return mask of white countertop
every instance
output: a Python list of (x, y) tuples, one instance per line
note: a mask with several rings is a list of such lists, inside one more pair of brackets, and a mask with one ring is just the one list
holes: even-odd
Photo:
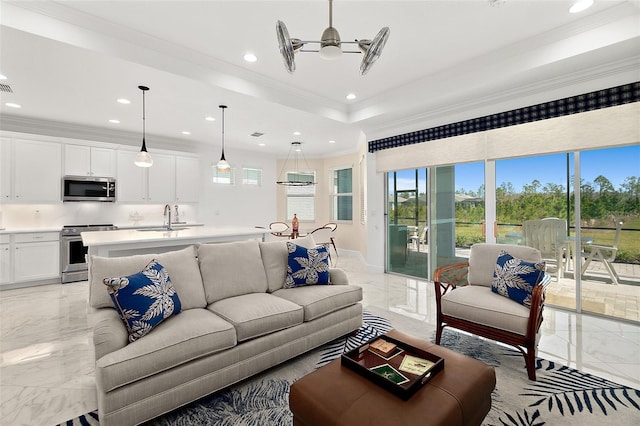
[(129, 229), (109, 231), (101, 231), (85, 232), (81, 233), (83, 244), (89, 247), (128, 244), (135, 244), (149, 242), (168, 242), (173, 241), (177, 242), (183, 240), (187, 242), (201, 239), (235, 237), (254, 235), (263, 235), (271, 232), (267, 229), (251, 227), (220, 227), (195, 226), (182, 229), (178, 228), (171, 231), (164, 230), (152, 231), (144, 231), (133, 229)]

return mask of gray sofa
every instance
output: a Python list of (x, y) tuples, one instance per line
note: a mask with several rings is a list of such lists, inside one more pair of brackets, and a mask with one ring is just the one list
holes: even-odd
[[(100, 422), (102, 426), (136, 424), (158, 416), (358, 329), (362, 324), (362, 288), (349, 284), (344, 270), (330, 269), (330, 285), (314, 285), (284, 289), (288, 254), (286, 241), (262, 242), (253, 240), (220, 244), (206, 244), (166, 253), (113, 258), (91, 257), (90, 262), (90, 302), (96, 363), (95, 368)], [(163, 321), (148, 334), (132, 343), (128, 343), (128, 330), (114, 308), (102, 278), (124, 276), (139, 272), (151, 259), (157, 259), (168, 271), (182, 305), (182, 312)], [(299, 239), (298, 243), (310, 247), (315, 245), (311, 239)]]

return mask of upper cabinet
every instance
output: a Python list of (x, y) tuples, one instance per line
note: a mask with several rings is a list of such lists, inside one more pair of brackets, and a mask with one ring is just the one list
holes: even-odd
[(116, 159), (115, 150), (106, 148), (67, 144), (64, 148), (64, 169), (65, 175), (82, 176), (111, 177), (116, 177), (115, 169)]
[(199, 158), (176, 156), (175, 160), (176, 176), (176, 202), (183, 203), (194, 203), (199, 201), (200, 195), (200, 162)]
[(170, 203), (175, 201), (175, 156), (154, 153), (156, 154), (152, 154), (153, 164), (148, 170), (147, 195), (147, 201), (153, 203)]
[(11, 140), (3, 139), (1, 149), (1, 162), (2, 168), (0, 186), (3, 202), (33, 202), (44, 203), (61, 201), (62, 152), (61, 144), (57, 143), (15, 139)]
[[(176, 198), (176, 188), (180, 179), (176, 176), (176, 156), (166, 154), (152, 153), (153, 165), (149, 168), (143, 168), (136, 166), (134, 162), (137, 152), (118, 150), (117, 155), (117, 201), (133, 203), (172, 203), (177, 201), (186, 202)], [(199, 170), (195, 169), (190, 172), (199, 175)], [(196, 167), (199, 163), (191, 163), (191, 167)]]
[(134, 162), (137, 152), (117, 150), (117, 176), (116, 180), (117, 202), (128, 202), (141, 203), (146, 202), (146, 185), (147, 169), (136, 166)]

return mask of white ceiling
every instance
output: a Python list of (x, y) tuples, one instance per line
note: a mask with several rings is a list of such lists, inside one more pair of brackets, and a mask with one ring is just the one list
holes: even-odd
[[(335, 0), (333, 6), (333, 23), (343, 41), (373, 37), (384, 26), (390, 27), (390, 37), (381, 57), (365, 77), (359, 75), (360, 54), (346, 54), (336, 61), (324, 61), (315, 53), (296, 53), (296, 72), (288, 74), (278, 50), (275, 29), (277, 19), (286, 23), (291, 37), (317, 41), (328, 24), (328, 0), (299, 1), (0, 1), (0, 69), (14, 93), (0, 92), (3, 129), (62, 121), (67, 128), (89, 129), (96, 134), (113, 135), (124, 134), (139, 139), (142, 112), (140, 84), (150, 86), (146, 101), (148, 148), (153, 151), (154, 136), (175, 144), (220, 144), (220, 104), (229, 105), (224, 117), (227, 149), (264, 150), (266, 154), (284, 157), (292, 140), (302, 140), (306, 157), (333, 155), (356, 150), (361, 131), (370, 140), (621, 84), (640, 80), (640, 1), (597, 0), (594, 6), (580, 14), (568, 14), (572, 0), (506, 0), (493, 7), (488, 0), (449, 1), (375, 1)], [(250, 50), (259, 57), (256, 63), (245, 63), (243, 55)], [(123, 96), (133, 102), (125, 106), (115, 101)], [(352, 102), (344, 98), (351, 91), (359, 97)], [(17, 102), (23, 108), (11, 109), (4, 103)], [(256, 131), (266, 134), (257, 139), (248, 135)], [(216, 122), (204, 121), (206, 115), (215, 116)], [(120, 125), (109, 124), (111, 118), (120, 119)]]

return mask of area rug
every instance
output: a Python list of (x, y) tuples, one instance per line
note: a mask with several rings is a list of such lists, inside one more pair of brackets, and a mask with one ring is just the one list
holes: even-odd
[[(492, 408), (482, 425), (540, 426), (545, 425), (640, 425), (640, 391), (543, 359), (537, 358), (537, 382), (528, 381), (523, 359), (519, 352), (485, 340), (445, 329), (441, 345), (475, 358), (495, 367), (497, 384), (492, 396)], [(393, 328), (432, 341), (435, 333), (432, 326), (405, 316), (370, 306), (363, 315), (363, 326), (355, 336), (338, 339), (317, 349), (233, 386), (148, 422), (145, 426), (185, 426), (198, 425), (239, 426), (292, 425), (292, 415), (288, 408), (289, 385), (299, 378), (339, 357), (342, 353), (358, 346), (362, 343)], [(98, 415), (96, 411), (66, 422), (65, 425), (99, 425)]]

